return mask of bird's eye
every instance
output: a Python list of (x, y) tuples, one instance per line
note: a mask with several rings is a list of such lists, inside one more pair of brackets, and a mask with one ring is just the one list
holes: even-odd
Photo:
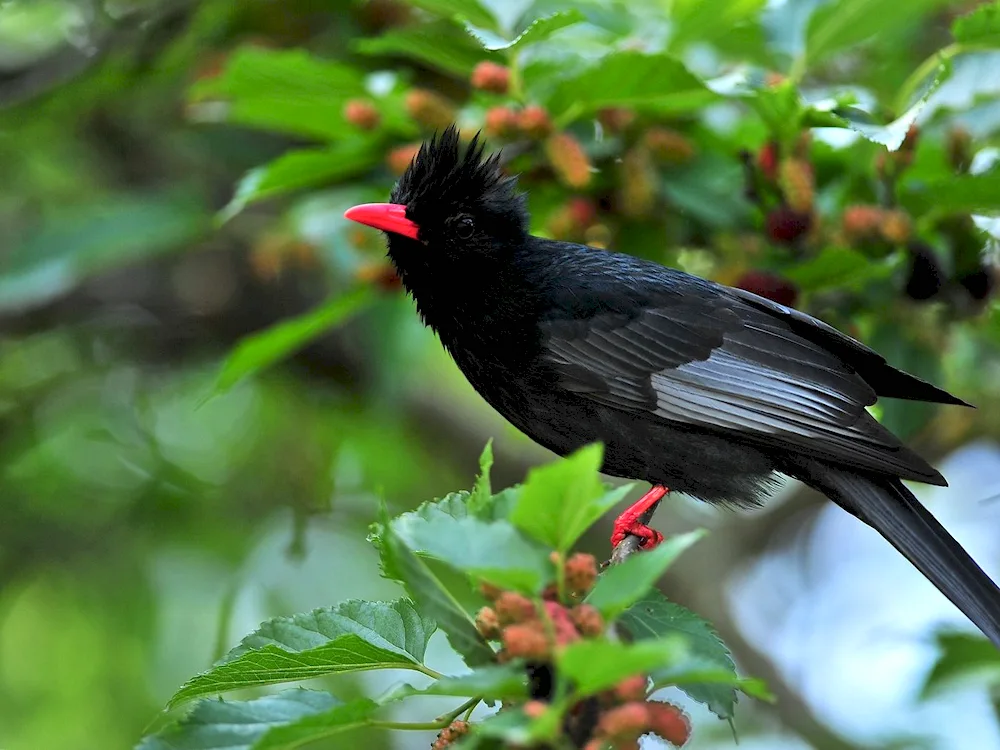
[(463, 214), (458, 217), (455, 223), (455, 231), (458, 237), (463, 240), (468, 239), (473, 235), (475, 227), (475, 223), (472, 217), (466, 214)]

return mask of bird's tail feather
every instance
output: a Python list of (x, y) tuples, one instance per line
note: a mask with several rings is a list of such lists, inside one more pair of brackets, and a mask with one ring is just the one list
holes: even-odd
[(1000, 647), (1000, 589), (948, 532), (898, 479), (864, 476), (809, 460), (802, 479), (879, 532), (975, 624), (996, 646)]

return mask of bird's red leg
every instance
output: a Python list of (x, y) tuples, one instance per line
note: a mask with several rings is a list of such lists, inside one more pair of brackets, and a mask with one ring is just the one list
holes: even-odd
[(669, 491), (665, 486), (654, 486), (616, 519), (611, 540), (612, 547), (615, 547), (625, 539), (626, 535), (632, 534), (641, 538), (640, 548), (647, 550), (651, 549), (663, 541), (663, 535), (659, 532), (640, 522), (639, 517), (656, 506)]

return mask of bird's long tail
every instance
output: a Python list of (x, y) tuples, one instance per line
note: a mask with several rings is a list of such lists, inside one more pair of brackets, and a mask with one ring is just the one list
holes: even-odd
[(897, 479), (859, 475), (814, 461), (802, 462), (800, 478), (879, 532), (975, 624), (996, 646), (1000, 647), (1000, 589), (938, 521), (922, 506), (914, 495)]

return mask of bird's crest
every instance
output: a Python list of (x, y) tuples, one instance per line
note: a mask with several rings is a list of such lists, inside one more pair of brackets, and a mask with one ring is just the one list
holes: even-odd
[(509, 209), (512, 203), (519, 207), (523, 201), (516, 191), (517, 178), (503, 173), (500, 151), (484, 157), (484, 146), (477, 131), (463, 151), (458, 128), (453, 124), (421, 145), (420, 149), (392, 191), (391, 202), (413, 206), (428, 204), (462, 205), (477, 202), (482, 207), (503, 212)]

